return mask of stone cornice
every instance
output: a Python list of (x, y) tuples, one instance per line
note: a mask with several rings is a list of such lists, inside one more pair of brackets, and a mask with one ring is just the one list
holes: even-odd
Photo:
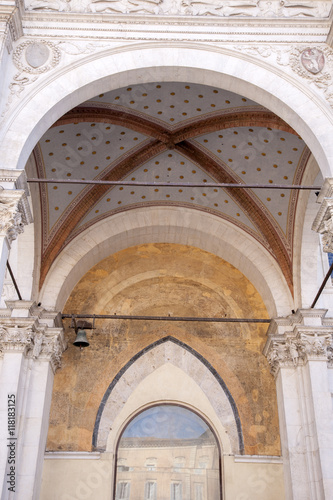
[(279, 317), (272, 319), (267, 332), (268, 337), (286, 333), (286, 332), (290, 333), (298, 331), (298, 329), (304, 329), (313, 328), (317, 326), (321, 327), (326, 321), (333, 321), (333, 318), (325, 318), (327, 311), (326, 309), (299, 309), (294, 313), (285, 317)]
[(323, 184), (317, 199), (318, 204), (323, 202), (325, 198), (332, 198), (333, 196), (333, 178), (326, 178)]
[(0, 168), (0, 185), (5, 189), (12, 189), (14, 188), (20, 190), (24, 190), (27, 196), (29, 195), (28, 185), (27, 184), (25, 170), (20, 170), (6, 169)]
[(174, 40), (232, 42), (243, 41), (289, 43), (324, 43), (328, 36), (331, 25), (331, 18), (312, 18), (306, 17), (278, 18), (242, 17), (233, 16), (229, 17), (208, 16), (144, 15), (138, 14), (134, 15), (111, 13), (98, 13), (50, 12), (42, 11), (25, 11), (23, 18), (24, 31), (28, 36), (33, 29), (34, 34), (44, 38), (49, 36), (70, 39), (78, 39), (119, 40)]
[(20, 9), (16, 6), (14, 1), (8, 1), (6, 5), (0, 4), (0, 34), (3, 33), (4, 35), (5, 44), (9, 53), (12, 51), (13, 43), (20, 38), (23, 34), (21, 15)]

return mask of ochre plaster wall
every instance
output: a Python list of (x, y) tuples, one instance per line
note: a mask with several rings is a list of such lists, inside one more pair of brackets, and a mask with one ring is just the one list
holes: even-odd
[[(75, 336), (74, 331), (68, 327), (69, 349), (64, 353), (62, 367), (55, 376), (47, 450), (90, 451), (92, 447), (92, 434), (99, 405), (108, 386), (120, 369), (139, 351), (161, 338), (170, 335), (185, 343), (202, 355), (217, 371), (224, 380), (236, 403), (240, 416), (243, 431), (246, 454), (280, 455), (280, 446), (275, 385), (262, 350), (265, 341), (267, 325), (263, 324), (122, 321), (118, 320), (107, 321), (97, 320), (94, 332), (88, 332), (90, 347), (82, 351), (72, 346)], [(234, 267), (216, 256), (189, 246), (166, 244), (150, 244), (129, 248), (110, 256), (91, 269), (74, 288), (66, 304), (64, 312), (68, 313), (154, 315), (190, 316), (267, 317), (267, 312), (259, 294), (249, 281)]]

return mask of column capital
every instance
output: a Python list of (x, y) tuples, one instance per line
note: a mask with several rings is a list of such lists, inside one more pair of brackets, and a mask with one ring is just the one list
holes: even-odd
[[(4, 317), (0, 318), (0, 349), (2, 353), (17, 352), (22, 352), (25, 356), (34, 360), (45, 361), (49, 361), (54, 372), (61, 366), (62, 353), (66, 350), (67, 346), (62, 327), (57, 325), (59, 315), (55, 313), (50, 313), (46, 312), (44, 315), (42, 310), (38, 316), (22, 317)], [(52, 321), (55, 326), (50, 326)], [(46, 318), (42, 318), (45, 314)]]
[(295, 367), (303, 365), (308, 361), (312, 360), (328, 362), (329, 366), (333, 364), (333, 326), (329, 320), (325, 318), (326, 310), (318, 309), (302, 309), (287, 317), (273, 319), (268, 330), (268, 338), (263, 352), (267, 358), (270, 365), (271, 372), (275, 377), (281, 367)]
[(32, 217), (26, 194), (24, 190), (10, 190), (2, 189), (0, 192), (0, 235), (8, 238), (9, 242), (17, 238), (18, 234), (22, 233), (24, 229), (24, 226), (32, 222)]
[(33, 342), (30, 350), (28, 356), (32, 357), (33, 359), (46, 360), (50, 362), (54, 373), (61, 365), (62, 353), (67, 349), (67, 345), (62, 328), (53, 328), (43, 327), (34, 333), (33, 338)]
[(26, 354), (31, 347), (33, 335), (32, 325), (22, 325), (16, 324), (12, 326), (8, 326), (0, 325), (0, 348), (2, 353), (9, 352), (21, 352)]

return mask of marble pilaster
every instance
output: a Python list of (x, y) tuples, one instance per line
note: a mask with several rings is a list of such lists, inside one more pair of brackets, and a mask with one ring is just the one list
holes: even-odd
[(282, 446), (285, 474), (285, 489), (288, 500), (333, 500), (333, 469), (332, 465), (333, 447), (333, 414), (331, 396), (329, 388), (329, 367), (332, 360), (333, 338), (333, 327), (325, 317), (326, 310), (303, 309), (290, 316), (273, 320), (269, 328), (267, 341), (264, 351), (276, 380)]
[[(0, 320), (0, 347), (3, 355), (0, 386), (0, 403), (1, 421), (5, 423), (0, 430), (0, 444), (1, 448), (0, 463), (1, 498), (5, 500), (15, 498), (38, 499), (47, 432), (52, 392), (54, 373), (60, 365), (62, 353), (66, 347), (62, 329), (56, 314), (44, 311), (31, 302), (25, 301), (13, 301), (8, 303), (11, 315), (3, 316)], [(7, 446), (8, 442), (13, 444), (15, 451), (14, 469), (15, 473), (15, 492), (9, 488), (12, 484), (7, 482), (10, 464), (8, 459)], [(11, 427), (7, 426), (8, 414), (8, 402), (11, 395), (15, 401), (15, 410), (16, 422), (14, 434)]]

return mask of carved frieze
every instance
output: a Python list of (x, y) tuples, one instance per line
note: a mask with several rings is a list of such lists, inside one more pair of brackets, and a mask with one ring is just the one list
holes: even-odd
[(59, 12), (129, 14), (172, 15), (202, 16), (237, 17), (288, 18), (292, 17), (297, 18), (307, 17), (320, 18), (328, 18), (331, 6), (331, 0), (232, 0), (226, 0), (222, 2), (218, 0), (82, 0), (25, 0), (25, 8), (29, 11), (55, 11)]

